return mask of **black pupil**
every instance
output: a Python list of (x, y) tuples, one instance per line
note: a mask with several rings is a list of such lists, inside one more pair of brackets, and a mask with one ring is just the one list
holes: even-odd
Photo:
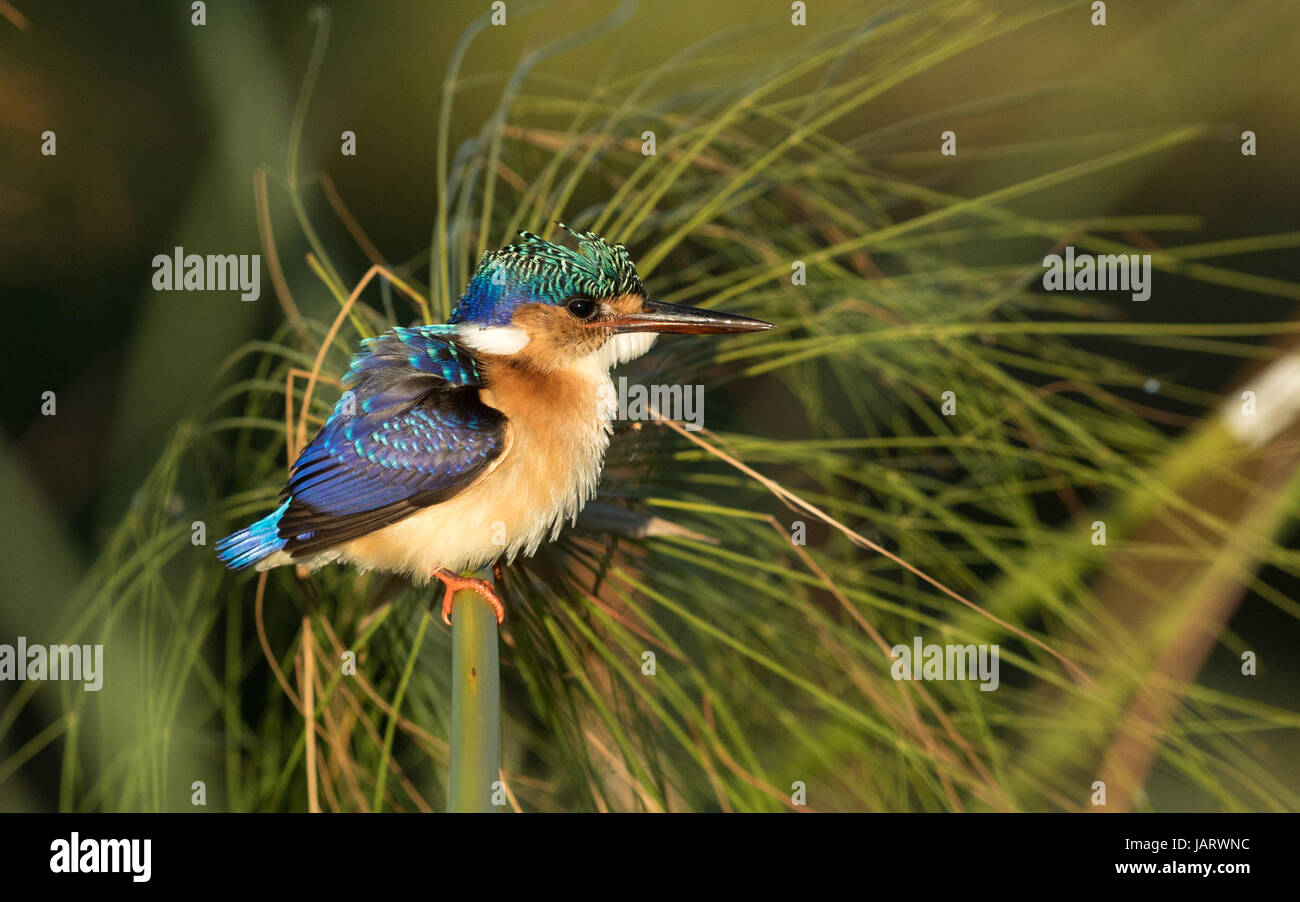
[(592, 315), (595, 310), (595, 302), (589, 299), (576, 299), (569, 302), (568, 308), (571, 313), (580, 318), (586, 318)]

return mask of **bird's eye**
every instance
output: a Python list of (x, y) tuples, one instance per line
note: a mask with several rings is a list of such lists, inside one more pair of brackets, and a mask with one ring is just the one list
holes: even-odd
[(569, 301), (567, 305), (567, 309), (571, 314), (580, 319), (586, 319), (592, 316), (596, 311), (596, 302), (589, 298), (576, 298)]

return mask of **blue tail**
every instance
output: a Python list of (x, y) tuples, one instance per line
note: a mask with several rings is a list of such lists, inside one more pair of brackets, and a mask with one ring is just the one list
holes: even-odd
[(240, 569), (251, 565), (284, 548), (286, 541), (278, 536), (278, 522), (289, 507), (290, 501), (286, 500), (277, 510), (247, 527), (218, 541), (215, 546), (219, 559), (230, 569)]

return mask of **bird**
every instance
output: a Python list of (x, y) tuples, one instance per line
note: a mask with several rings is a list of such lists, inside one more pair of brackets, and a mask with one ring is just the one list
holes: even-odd
[(461, 573), (534, 553), (543, 541), (554, 541), (596, 492), (617, 408), (610, 370), (647, 353), (660, 333), (717, 334), (754, 332), (774, 327), (762, 320), (651, 299), (624, 245), (556, 222), (569, 239), (557, 244), (522, 230), (516, 243), (484, 253), (446, 323), (396, 327), (363, 343), (342, 380), (346, 389), (328, 419), (295, 459), (275, 511), (216, 543), (218, 559), (231, 569), (305, 565), (310, 571), (332, 563), (403, 574), (419, 587), (436, 578), (446, 587), (441, 618), (450, 625), (456, 591), (471, 589), (487, 601), (501, 624), (506, 610), (489, 581)]

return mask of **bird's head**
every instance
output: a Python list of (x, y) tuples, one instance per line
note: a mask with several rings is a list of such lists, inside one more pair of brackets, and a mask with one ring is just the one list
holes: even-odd
[(504, 356), (545, 370), (591, 361), (607, 368), (634, 358), (648, 350), (658, 333), (734, 333), (770, 329), (770, 323), (730, 314), (651, 300), (623, 244), (609, 244), (592, 232), (574, 230), (558, 224), (576, 240), (576, 249), (554, 244), (528, 232), (520, 232), (521, 242), (484, 254), (451, 318), (463, 343), (483, 353)]

